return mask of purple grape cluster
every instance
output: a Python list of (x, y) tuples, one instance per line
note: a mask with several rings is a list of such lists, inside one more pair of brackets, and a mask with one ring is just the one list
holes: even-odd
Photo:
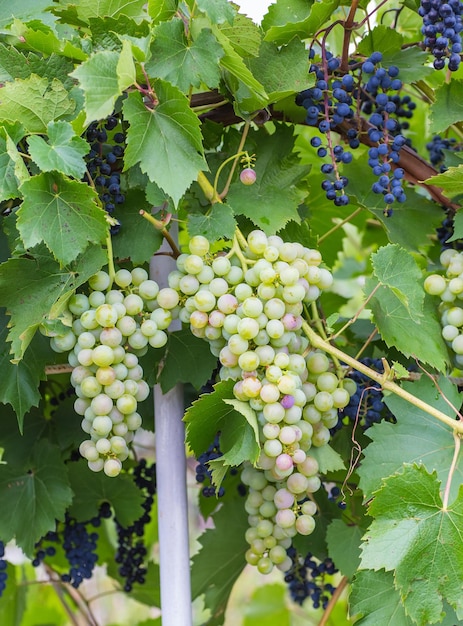
[(134, 583), (143, 584), (146, 578), (147, 570), (145, 564), (147, 556), (147, 550), (143, 539), (145, 527), (151, 520), (151, 513), (156, 489), (155, 476), (155, 464), (149, 465), (143, 458), (134, 469), (134, 481), (144, 495), (144, 501), (142, 505), (144, 512), (141, 517), (129, 526), (125, 527), (116, 520), (118, 547), (115, 558), (115, 562), (119, 565), (118, 570), (119, 575), (125, 579), (124, 591), (128, 592), (132, 590)]
[[(353, 371), (347, 376), (356, 382), (357, 386), (356, 392), (351, 397), (349, 403), (340, 413), (340, 418), (346, 417), (352, 422), (364, 429), (368, 428), (373, 424), (384, 420), (395, 423), (395, 418), (383, 402), (383, 394), (380, 385), (362, 373), (357, 371)], [(380, 373), (384, 373), (384, 367), (381, 359), (364, 358), (359, 361)]]
[(210, 469), (209, 462), (222, 456), (219, 440), (220, 433), (217, 433), (215, 439), (205, 452), (198, 457), (198, 463), (196, 467), (196, 481), (203, 485), (201, 492), (204, 497), (223, 497), (225, 490), (223, 486), (218, 489), (212, 484), (212, 473)]
[(453, 72), (459, 69), (462, 49), (461, 32), (463, 30), (462, 15), (463, 3), (459, 0), (422, 0), (418, 11), (423, 20), (422, 33), (424, 37), (424, 46), (431, 51), (434, 57), (433, 65), (436, 70), (444, 69), (448, 58), (448, 69)]
[[(87, 158), (87, 170), (92, 179), (104, 209), (108, 214), (113, 215), (117, 205), (122, 205), (125, 201), (125, 197), (121, 190), (121, 181), (122, 159), (124, 152), (125, 134), (119, 131), (115, 132), (120, 121), (114, 115), (109, 117), (103, 122), (92, 122), (86, 132), (86, 138), (92, 146)], [(120, 223), (114, 223), (111, 227), (111, 234), (116, 234), (120, 229)]]
[(333, 562), (329, 557), (318, 563), (314, 559), (312, 554), (308, 553), (304, 558), (292, 545), (287, 551), (288, 556), (292, 559), (292, 565), (289, 570), (285, 573), (284, 579), (288, 586), (291, 596), (296, 603), (302, 605), (307, 598), (310, 598), (315, 609), (321, 606), (324, 610), (329, 602), (330, 596), (335, 592), (335, 587), (330, 583), (325, 581), (326, 576), (333, 575), (338, 571)]
[(6, 587), (6, 583), (8, 575), (6, 570), (7, 568), (7, 561), (3, 558), (5, 554), (5, 545), (3, 541), (0, 541), (0, 597), (1, 597)]
[(435, 135), (426, 145), (426, 148), (429, 153), (429, 161), (436, 167), (440, 166), (440, 172), (445, 171), (446, 168), (444, 164), (445, 158), (444, 150), (449, 150), (457, 152), (462, 150), (461, 145), (457, 144), (457, 140), (454, 138), (444, 138), (439, 135)]
[(331, 132), (353, 118), (358, 107), (368, 118), (368, 135), (371, 145), (367, 162), (378, 179), (373, 185), (373, 192), (383, 195), (386, 206), (384, 214), (391, 215), (390, 205), (395, 202), (403, 203), (406, 199), (403, 187), (404, 170), (396, 166), (400, 158), (399, 153), (403, 146), (410, 142), (399, 132), (409, 124), (398, 119), (411, 117), (416, 106), (409, 96), (401, 96), (402, 82), (399, 77), (399, 68), (395, 66), (381, 67), (382, 53), (375, 52), (361, 64), (354, 64), (351, 73), (341, 74), (339, 60), (326, 51), (321, 67), (313, 63), (310, 70), (316, 77), (315, 86), (298, 94), (295, 102), (306, 109), (306, 124), (317, 127), (322, 136), (312, 136), (311, 144), (321, 159), (329, 158), (330, 162), (324, 162), (320, 168), (325, 177), (321, 185), (327, 198), (339, 207), (348, 204), (349, 198), (345, 191), (349, 179), (339, 171), (339, 165), (348, 165), (353, 159), (352, 153), (360, 144), (358, 130), (352, 126), (345, 133), (348, 150), (342, 145), (333, 145)]

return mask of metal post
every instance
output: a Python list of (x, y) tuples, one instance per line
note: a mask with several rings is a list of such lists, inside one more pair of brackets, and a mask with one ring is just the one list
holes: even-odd
[[(159, 385), (154, 387), (155, 438), (159, 547), (160, 551), (160, 574), (162, 626), (192, 626), (192, 615), (187, 492), (186, 479), (185, 434), (182, 419), (184, 413), (183, 386), (179, 384), (164, 395)], [(175, 263), (170, 256), (160, 255), (153, 258), (149, 274), (161, 287), (166, 286), (168, 273), (175, 268)], [(161, 250), (169, 251), (169, 246), (165, 242)]]

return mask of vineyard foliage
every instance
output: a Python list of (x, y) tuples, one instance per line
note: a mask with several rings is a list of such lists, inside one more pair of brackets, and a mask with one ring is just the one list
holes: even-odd
[[(18, 0), (0, 5), (0, 366), (0, 623), (34, 625), (30, 607), (38, 599), (31, 583), (40, 574), (52, 623), (66, 624), (66, 611), (56, 608), (47, 582), (52, 581), (66, 608), (94, 624), (87, 593), (74, 591), (94, 573), (94, 564), (105, 565), (110, 592), (124, 593), (146, 607), (159, 607), (154, 452), (143, 445), (154, 425), (152, 385), (159, 384), (163, 394), (184, 383), (186, 447), (190, 468), (196, 469), (195, 505), (205, 520), (212, 516), (191, 566), (193, 600), (205, 607), (197, 623), (220, 626), (226, 618), (229, 595), (248, 564), (272, 580), (255, 592), (243, 616), (245, 626), (295, 624), (298, 614), (325, 624), (417, 626), (463, 624), (463, 526), (461, 388), (463, 384), (463, 223), (460, 205), (463, 189), (463, 71), (460, 67), (463, 2), (433, 0), (275, 0), (259, 26), (227, 0)], [(166, 253), (176, 260), (175, 270), (154, 282), (153, 266)], [(13, 545), (22, 549), (21, 564), (13, 565)], [(160, 623), (141, 611), (140, 626)]]

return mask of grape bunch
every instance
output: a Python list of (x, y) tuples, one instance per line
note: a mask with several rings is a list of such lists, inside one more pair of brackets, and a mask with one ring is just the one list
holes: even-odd
[(108, 502), (103, 502), (97, 515), (90, 520), (82, 522), (78, 521), (67, 513), (63, 523), (58, 523), (56, 530), (48, 532), (36, 545), (36, 550), (32, 565), (37, 567), (49, 557), (54, 556), (56, 552), (55, 544), (62, 545), (65, 557), (69, 565), (69, 570), (61, 575), (61, 580), (77, 588), (86, 579), (91, 579), (98, 557), (96, 553), (98, 536), (94, 529), (100, 526), (102, 519), (108, 519), (112, 515), (110, 506)]
[(111, 288), (110, 276), (102, 270), (89, 280), (90, 294), (76, 293), (67, 302), (67, 315), (73, 319), (72, 326), (62, 334), (51, 338), (51, 348), (57, 352), (68, 352), (68, 362), (74, 368), (71, 375), (71, 381), (77, 396), (74, 405), (75, 412), (82, 417), (82, 430), (90, 436), (80, 446), (80, 453), (88, 462), (89, 468), (94, 471), (103, 470), (109, 476), (116, 476), (121, 472), (122, 463), (129, 455), (129, 445), (142, 421), (136, 405), (148, 397), (150, 390), (148, 384), (143, 379), (143, 370), (137, 358), (147, 352), (149, 346), (160, 348), (166, 344), (167, 338), (165, 331), (172, 319), (171, 311), (158, 306), (158, 299), (162, 300), (164, 294), (155, 281), (149, 279), (145, 268), (138, 267), (131, 270), (121, 269), (115, 273), (114, 281), (117, 288)]
[(321, 172), (327, 176), (321, 184), (327, 198), (339, 206), (345, 205), (350, 201), (344, 190), (349, 180), (339, 170), (339, 165), (348, 165), (354, 156), (340, 144), (334, 145), (331, 131), (339, 131), (342, 125), (351, 126), (343, 131), (350, 149), (355, 149), (360, 145), (359, 131), (350, 120), (354, 118), (358, 110), (368, 116), (368, 135), (371, 146), (368, 157), (368, 164), (378, 179), (372, 186), (372, 192), (383, 195), (386, 206), (385, 213), (391, 215), (390, 205), (396, 202), (403, 203), (406, 199), (403, 187), (404, 170), (394, 165), (398, 163), (400, 151), (408, 141), (400, 132), (407, 124), (398, 120), (402, 117), (410, 118), (416, 106), (408, 96), (401, 97), (402, 82), (399, 77), (399, 68), (395, 66), (383, 67), (381, 63), (383, 58), (381, 52), (373, 52), (363, 63), (355, 64), (348, 74), (340, 71), (340, 60), (325, 52), (321, 67), (313, 63), (310, 71), (316, 75), (315, 87), (305, 90), (297, 95), (296, 103), (306, 109), (306, 124), (317, 127), (324, 138), (317, 136), (312, 137), (311, 143), (320, 158), (329, 157), (330, 162), (321, 164)]
[(423, 20), (423, 25), (421, 31), (424, 36), (424, 46), (431, 51), (434, 57), (433, 65), (436, 70), (443, 69), (448, 58), (448, 69), (453, 72), (459, 69), (462, 49), (461, 32), (463, 28), (462, 17), (463, 5), (460, 0), (449, 0), (445, 2), (441, 0), (422, 0), (418, 11)]
[(315, 610), (321, 606), (324, 610), (329, 602), (330, 596), (334, 593), (335, 587), (325, 578), (338, 572), (331, 558), (327, 558), (317, 563), (312, 554), (308, 552), (305, 557), (299, 554), (295, 548), (292, 547), (288, 549), (288, 556), (291, 561), (291, 565), (285, 573), (284, 579), (288, 586), (291, 596), (296, 603), (302, 605), (307, 598), (309, 597)]
[(443, 172), (446, 168), (444, 164), (445, 158), (445, 154), (444, 150), (448, 150), (456, 152), (460, 152), (462, 148), (461, 144), (457, 144), (457, 140), (454, 138), (445, 138), (438, 135), (434, 135), (431, 140), (426, 144), (426, 148), (429, 153), (430, 162), (435, 166), (440, 166), (440, 171)]
[(125, 578), (124, 591), (131, 592), (134, 583), (144, 584), (147, 572), (145, 565), (147, 550), (143, 540), (145, 526), (150, 522), (152, 509), (156, 487), (155, 480), (155, 464), (148, 465), (145, 459), (142, 459), (133, 470), (134, 482), (144, 496), (142, 507), (144, 511), (143, 515), (130, 526), (125, 527), (116, 520), (116, 526), (118, 546), (115, 558), (118, 568), (119, 575)]
[(269, 573), (275, 565), (283, 571), (289, 567), (286, 551), (296, 533), (307, 535), (314, 531), (316, 506), (310, 498), (321, 486), (317, 461), (309, 454), (310, 448), (326, 445), (330, 438), (330, 429), (338, 422), (338, 409), (348, 405), (350, 394), (336, 374), (331, 360), (322, 352), (311, 350), (303, 331), (304, 308), (317, 300), (322, 290), (332, 284), (332, 274), (320, 265), (322, 260), (319, 252), (255, 230), (245, 239), (236, 237), (229, 255), (209, 255), (209, 242), (202, 236), (192, 237), (189, 246), (190, 254), (183, 254), (177, 260), (177, 269), (169, 275), (169, 284), (179, 303), (179, 318), (189, 325), (193, 334), (208, 341), (211, 351), (220, 361), (219, 378), (234, 380), (233, 394), (237, 400), (248, 403), (257, 416), (261, 445), (261, 452), (257, 468), (245, 463), (240, 480), (249, 488), (245, 506), (251, 524), (245, 536), (250, 546), (245, 558), (263, 573)]
[[(123, 166), (122, 160), (124, 153), (125, 134), (118, 129), (119, 121), (118, 116), (112, 115), (102, 122), (93, 122), (88, 128), (85, 135), (91, 146), (90, 152), (87, 156), (87, 170), (99, 195), (103, 208), (109, 215), (113, 215), (117, 205), (122, 205), (125, 201), (125, 197), (121, 190), (121, 173)], [(117, 234), (120, 229), (120, 223), (114, 219), (110, 229), (111, 234)]]
[(463, 370), (463, 252), (448, 248), (441, 253), (440, 262), (445, 270), (445, 275), (435, 273), (428, 276), (424, 282), (424, 289), (428, 294), (439, 297), (441, 301), (439, 308), (442, 328), (442, 336), (454, 357), (454, 363), (458, 369)]
[[(377, 423), (383, 420), (395, 422), (395, 419), (384, 403), (382, 390), (380, 385), (362, 373), (355, 370), (348, 374), (348, 379), (354, 381), (356, 385), (356, 390), (352, 395), (348, 404), (340, 413), (340, 418), (346, 416), (349, 421), (364, 429), (369, 428), (372, 424)], [(368, 358), (360, 359), (361, 363), (380, 373), (384, 373), (384, 367), (381, 359)]]

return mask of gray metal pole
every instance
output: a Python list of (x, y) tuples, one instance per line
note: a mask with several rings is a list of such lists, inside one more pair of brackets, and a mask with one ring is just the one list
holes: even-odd
[[(164, 395), (159, 385), (155, 385), (154, 392), (156, 465), (158, 524), (160, 559), (160, 574), (162, 626), (192, 626), (192, 615), (187, 492), (186, 480), (185, 434), (182, 419), (184, 413), (183, 386), (179, 384)], [(167, 275), (176, 265), (170, 256), (159, 255), (153, 258), (149, 275), (162, 287), (167, 285)], [(160, 250), (170, 250), (166, 242)]]

